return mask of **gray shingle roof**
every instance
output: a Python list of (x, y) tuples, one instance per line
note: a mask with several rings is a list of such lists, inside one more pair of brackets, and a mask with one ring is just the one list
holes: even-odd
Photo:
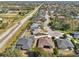
[(66, 39), (65, 40), (63, 39), (56, 39), (58, 48), (63, 49), (73, 48), (74, 47), (72, 43), (70, 43), (72, 42)]
[(32, 31), (33, 30), (39, 27), (39, 24), (35, 23), (34, 22), (31, 26)]
[(22, 37), (24, 38), (20, 38), (17, 43), (16, 45), (18, 48), (18, 45), (22, 45), (21, 49), (22, 48), (23, 49), (27, 49), (31, 48), (33, 40), (34, 39), (30, 37), (28, 38)]
[(74, 38), (79, 38), (79, 32), (73, 32), (72, 35)]

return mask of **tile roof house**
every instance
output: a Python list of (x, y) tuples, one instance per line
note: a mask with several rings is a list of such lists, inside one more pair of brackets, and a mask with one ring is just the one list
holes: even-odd
[(25, 50), (31, 48), (32, 46), (32, 45), (34, 38), (32, 37), (27, 37), (29, 38), (22, 37), (24, 38), (21, 38), (17, 41), (16, 46), (17, 49)]
[(54, 43), (50, 37), (42, 37), (38, 39), (37, 42), (37, 47), (40, 48), (44, 49), (46, 51), (52, 52), (54, 47)]
[(56, 39), (57, 45), (58, 48), (61, 49), (66, 49), (70, 50), (68, 49), (72, 50), (74, 47), (75, 46), (71, 43), (72, 42), (67, 39)]

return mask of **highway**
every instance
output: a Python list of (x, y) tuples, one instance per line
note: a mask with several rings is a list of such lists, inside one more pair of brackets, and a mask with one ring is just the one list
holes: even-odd
[(34, 9), (36, 10), (34, 10), (23, 19), (19, 22), (13, 26), (5, 32), (4, 33), (0, 35), (0, 48), (2, 48), (11, 37), (20, 29), (20, 26), (21, 28), (23, 24), (32, 17), (33, 17), (33, 13), (34, 14), (38, 11), (42, 4), (36, 8)]

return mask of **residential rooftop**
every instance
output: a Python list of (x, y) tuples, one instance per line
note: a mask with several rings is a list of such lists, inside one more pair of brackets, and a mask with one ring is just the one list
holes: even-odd
[(51, 38), (52, 37), (49, 37), (45, 36), (47, 37), (42, 37), (37, 40), (37, 47), (40, 48), (44, 49), (45, 51), (49, 51), (50, 52), (54, 50), (52, 49), (56, 46), (54, 46), (54, 43)]
[(32, 37), (27, 37), (29, 38), (24, 37), (22, 38), (21, 38), (17, 41), (16, 46), (17, 49), (24, 49), (22, 50), (28, 49), (32, 47), (32, 45), (34, 38)]
[(67, 39), (56, 39), (57, 45), (58, 48), (61, 49), (70, 49), (74, 48), (74, 45), (71, 43), (72, 42)]
[(52, 39), (51, 39), (48, 37), (42, 37), (38, 39), (38, 47), (43, 47), (43, 45), (53, 46), (52, 45)]
[(71, 36), (74, 38), (78, 39), (79, 37), (79, 32), (74, 32), (70, 34), (72, 35)]

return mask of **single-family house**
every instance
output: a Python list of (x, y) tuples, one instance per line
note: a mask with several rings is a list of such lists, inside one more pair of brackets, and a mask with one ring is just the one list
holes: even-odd
[(38, 28), (39, 28), (40, 24), (36, 23), (34, 23), (31, 25), (31, 29), (34, 30)]
[(17, 49), (25, 50), (31, 48), (32, 46), (33, 40), (34, 42), (34, 37), (27, 37), (29, 38), (24, 37), (22, 38), (21, 38), (17, 41), (16, 46)]
[(70, 34), (73, 38), (79, 39), (79, 32), (74, 32)]
[(51, 32), (52, 31), (48, 32), (49, 35), (53, 37), (58, 38), (62, 37), (64, 33), (57, 31), (53, 31)]
[(70, 50), (74, 48), (74, 46), (71, 42), (71, 41), (67, 39), (63, 39), (59, 38), (61, 39), (56, 39), (57, 45), (58, 48), (61, 49), (70, 49)]
[(78, 55), (79, 53), (79, 43), (76, 43), (76, 47), (75, 51)]
[(74, 56), (74, 48), (73, 50), (74, 46), (71, 42), (71, 41), (66, 38), (67, 39), (56, 39), (57, 47), (60, 55), (65, 56)]
[(49, 52), (53, 52), (53, 50), (54, 46), (55, 48), (54, 43), (51, 38), (51, 37), (44, 36), (46, 37), (42, 37), (38, 38), (37, 43), (37, 47), (40, 48), (44, 49), (44, 50)]
[(48, 33), (45, 32), (41, 29), (35, 29), (33, 32), (34, 35), (43, 35)]

